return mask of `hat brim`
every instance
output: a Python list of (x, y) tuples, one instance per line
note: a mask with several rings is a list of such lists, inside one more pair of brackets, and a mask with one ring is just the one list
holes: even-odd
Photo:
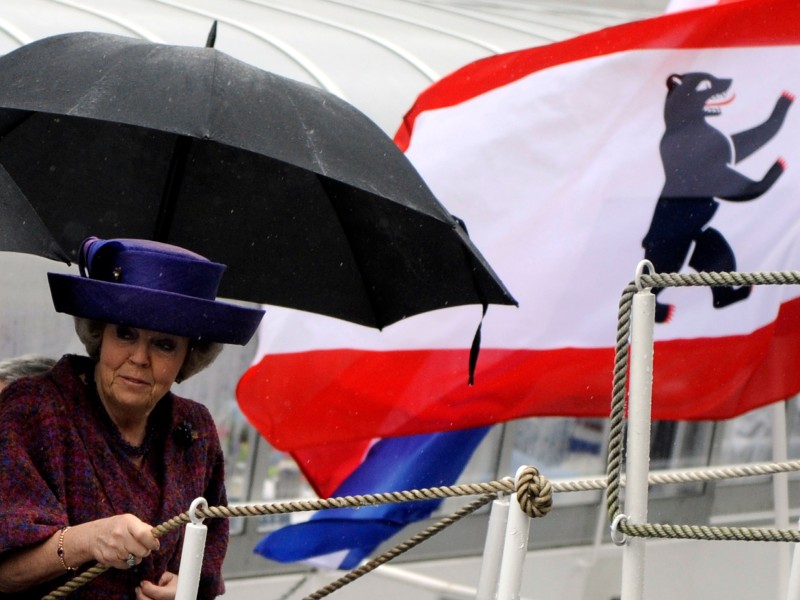
[(264, 314), (264, 310), (251, 308), (164, 291), (64, 274), (47, 273), (55, 311), (104, 322), (118, 324), (214, 342), (243, 345), (247, 344), (254, 334)]

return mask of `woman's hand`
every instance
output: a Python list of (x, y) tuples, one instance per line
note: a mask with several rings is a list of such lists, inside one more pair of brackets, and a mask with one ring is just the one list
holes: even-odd
[(160, 578), (158, 584), (154, 584), (148, 581), (142, 581), (141, 585), (136, 588), (136, 600), (174, 600), (176, 595), (178, 578), (176, 574), (166, 571)]
[[(121, 569), (129, 569), (128, 557), (133, 554), (132, 563), (139, 564), (143, 558), (160, 547), (159, 541), (152, 535), (152, 527), (131, 514), (123, 514), (75, 525), (63, 531), (57, 531), (46, 541), (4, 555), (0, 563), (0, 593), (16, 593), (45, 582), (64, 574), (66, 566), (76, 569), (93, 560), (101, 564)], [(168, 593), (172, 589), (171, 596), (151, 596), (157, 599), (174, 597), (174, 585), (165, 579), (164, 586), (159, 589)], [(60, 540), (62, 544), (60, 556), (58, 550)]]
[(121, 569), (129, 569), (133, 565), (128, 562), (129, 556), (133, 556), (131, 563), (139, 564), (143, 558), (159, 548), (159, 541), (152, 535), (152, 526), (142, 521), (132, 514), (124, 514), (101, 519), (85, 524), (91, 531), (92, 535), (88, 537), (89, 543), (88, 551), (98, 563)]

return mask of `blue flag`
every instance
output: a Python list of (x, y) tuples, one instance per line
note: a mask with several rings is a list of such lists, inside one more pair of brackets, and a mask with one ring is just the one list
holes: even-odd
[[(441, 504), (441, 499), (356, 508), (321, 510), (306, 522), (286, 526), (267, 535), (255, 548), (255, 552), (267, 558), (280, 562), (291, 562), (308, 560), (327, 555), (326, 566), (342, 569), (353, 569), (381, 544), (410, 523), (429, 517)], [(336, 490), (334, 497), (351, 495), (419, 489), (454, 484), (477, 447), (488, 432), (489, 426), (466, 430), (382, 439), (372, 447), (364, 460)]]

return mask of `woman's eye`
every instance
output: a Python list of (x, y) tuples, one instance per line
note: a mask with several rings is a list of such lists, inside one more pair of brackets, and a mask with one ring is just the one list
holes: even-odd
[(167, 352), (172, 352), (176, 349), (177, 345), (175, 341), (170, 339), (159, 339), (154, 341), (155, 347), (162, 351)]
[(136, 338), (136, 334), (135, 330), (129, 327), (120, 325), (116, 327), (116, 338), (123, 340), (131, 340)]

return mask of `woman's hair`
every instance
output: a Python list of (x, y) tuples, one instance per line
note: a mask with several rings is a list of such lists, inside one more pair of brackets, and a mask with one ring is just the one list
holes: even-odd
[[(176, 382), (180, 383), (212, 364), (224, 347), (222, 343), (200, 340), (190, 340), (187, 354), (183, 364), (176, 378)], [(99, 357), (101, 343), (105, 326), (105, 322), (79, 317), (74, 317), (76, 333), (83, 344), (89, 356), (95, 359)]]

